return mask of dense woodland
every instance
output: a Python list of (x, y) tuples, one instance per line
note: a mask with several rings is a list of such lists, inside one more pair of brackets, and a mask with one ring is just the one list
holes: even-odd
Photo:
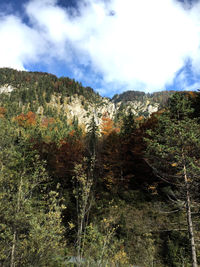
[[(48, 105), (52, 94), (70, 95), (77, 94), (83, 96), (90, 101), (97, 101), (100, 97), (90, 88), (85, 88), (80, 84), (68, 78), (57, 78), (51, 74), (19, 72), (8, 69), (0, 69), (0, 85), (13, 85), (17, 90), (0, 94), (0, 266), (42, 266), (119, 266), (196, 267), (200, 259), (200, 220), (199, 216), (200, 200), (199, 196), (200, 180), (200, 96), (198, 92), (184, 92), (174, 93), (166, 102), (166, 106), (146, 119), (134, 117), (131, 111), (121, 117), (119, 121), (114, 121), (105, 114), (98, 128), (94, 115), (87, 127), (87, 131), (80, 127), (76, 117), (70, 124), (65, 113), (56, 111)], [(44, 106), (43, 115), (37, 113), (38, 106)]]

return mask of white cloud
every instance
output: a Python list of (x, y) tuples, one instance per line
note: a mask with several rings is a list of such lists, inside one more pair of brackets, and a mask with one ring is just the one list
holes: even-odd
[(12, 67), (18, 69), (24, 69), (24, 65), (30, 62), (34, 63), (39, 60), (41, 60), (41, 56), (45, 54), (47, 50), (47, 46), (46, 41), (42, 39), (40, 35), (35, 29), (31, 28), (22, 22), (22, 21), (19, 17), (12, 15), (5, 16), (1, 15), (0, 18), (0, 59), (1, 57), (0, 63), (0, 67)]
[(192, 63), (192, 71), (197, 74), (200, 70), (200, 2), (189, 7), (186, 0), (185, 5), (175, 0), (123, 0), (112, 0), (108, 1), (98, 0), (83, 0), (79, 2), (79, 11), (59, 7), (56, 0), (31, 0), (25, 6), (26, 13), (32, 26), (25, 25), (19, 18), (12, 16), (0, 18), (0, 51), (1, 61), (0, 66), (8, 65), (13, 67), (22, 68), (27, 61), (39, 61), (43, 55), (43, 60), (48, 60), (47, 53), (50, 58), (56, 57), (69, 63), (73, 63), (72, 67), (81, 78), (80, 68), (76, 67), (74, 61), (84, 66), (90, 66), (94, 73), (100, 74), (103, 78), (102, 83), (108, 90), (113, 87), (113, 92), (124, 85), (124, 89), (131, 89), (151, 91), (161, 90), (168, 84), (172, 83), (178, 71), (184, 66), (189, 57)]

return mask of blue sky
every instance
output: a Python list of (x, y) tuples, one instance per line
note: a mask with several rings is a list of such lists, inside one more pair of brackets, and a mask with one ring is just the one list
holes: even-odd
[(79, 81), (86, 86), (90, 86), (104, 96), (110, 96), (128, 90), (138, 90), (148, 92), (167, 90), (196, 90), (200, 88), (200, 1), (184, 0), (81, 0), (12, 0), (4, 1), (0, 0), (0, 67), (10, 67), (21, 70), (40, 71), (50, 72), (58, 76), (67, 76)]

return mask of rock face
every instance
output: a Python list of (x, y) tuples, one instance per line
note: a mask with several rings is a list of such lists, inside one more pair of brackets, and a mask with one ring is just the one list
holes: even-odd
[(142, 115), (146, 117), (153, 113), (154, 112), (158, 111), (159, 105), (160, 107), (159, 103), (152, 103), (148, 100), (142, 100), (144, 101), (136, 100), (132, 100), (134, 101), (129, 101), (124, 104), (124, 102), (122, 101), (118, 102), (116, 106), (117, 110), (119, 110), (121, 106), (125, 105), (125, 111), (131, 110), (135, 116), (137, 116)]
[[(73, 97), (66, 97), (64, 98), (64, 102), (62, 105), (60, 102), (60, 97), (53, 95), (49, 104), (48, 105), (54, 108), (58, 111), (63, 110), (64, 112), (67, 116), (68, 120), (73, 120), (75, 117), (78, 118), (79, 123), (83, 124), (87, 127), (88, 124), (91, 120), (94, 114), (97, 125), (101, 125), (101, 119), (104, 114), (113, 119), (115, 116), (117, 112), (117, 108), (116, 106), (110, 99), (106, 98), (101, 98), (101, 100), (98, 104), (96, 103), (90, 102), (86, 100), (83, 96), (74, 95)], [(41, 113), (41, 107), (38, 108), (38, 113)]]
[[(75, 94), (69, 97), (65, 97), (61, 105), (61, 95), (56, 94), (52, 94), (50, 102), (47, 105), (52, 107), (59, 112), (62, 110), (67, 116), (68, 120), (73, 120), (74, 118), (78, 118), (79, 123), (83, 124), (87, 127), (88, 124), (94, 114), (97, 125), (100, 125), (102, 121), (102, 116), (106, 114), (106, 115), (112, 119), (121, 114), (126, 113), (131, 110), (135, 116), (143, 116), (147, 117), (154, 112), (158, 111), (160, 104), (159, 102), (152, 101), (152, 99), (147, 97), (143, 92), (142, 99), (136, 97), (125, 99), (124, 98), (125, 93), (123, 93), (123, 96), (119, 95), (111, 99), (104, 97), (99, 97), (97, 103), (84, 98), (84, 96)], [(7, 84), (0, 87), (0, 94), (5, 93), (11, 93), (15, 88)], [(44, 110), (42, 106), (38, 106), (37, 113), (42, 115)]]
[(0, 94), (3, 93), (9, 93), (13, 91), (15, 89), (10, 85), (3, 85), (5, 86), (0, 86)]
[(90, 121), (93, 115), (95, 115), (97, 125), (101, 124), (102, 118), (105, 114), (112, 119), (119, 117), (125, 113), (127, 113), (131, 110), (136, 117), (139, 116), (149, 117), (152, 113), (156, 112), (161, 108), (165, 106), (169, 98), (175, 91), (164, 91), (151, 94), (146, 94), (143, 92), (132, 91), (128, 91), (123, 93), (119, 95), (116, 95), (111, 99), (104, 97), (99, 97), (98, 103), (90, 102), (82, 96), (74, 95), (69, 102), (69, 98), (65, 98), (64, 104), (64, 108), (67, 114), (68, 118), (72, 118), (74, 116), (78, 118), (80, 123), (87, 125)]
[(19, 102), (22, 107), (34, 107), (34, 111), (43, 116), (45, 116), (46, 108), (52, 108), (58, 112), (64, 112), (67, 116), (68, 120), (74, 120), (74, 118), (78, 118), (78, 122), (87, 126), (94, 114), (97, 125), (100, 125), (102, 121), (102, 116), (106, 115), (112, 119), (118, 119), (122, 116), (130, 111), (136, 116), (141, 116), (148, 117), (154, 112), (158, 111), (158, 109), (166, 104), (168, 98), (174, 92), (162, 92), (151, 94), (145, 94), (144, 92), (134, 91), (129, 91), (115, 95), (112, 99), (99, 96), (91, 87), (84, 87), (77, 82), (66, 77), (62, 78), (57, 78), (56, 76), (45, 73), (37, 73), (19, 72), (15, 70), (2, 68), (4, 69), (0, 69), (0, 94), (14, 95), (13, 99)]
[[(97, 125), (100, 125), (102, 121), (102, 116), (105, 115), (113, 119), (121, 113), (127, 113), (130, 109), (135, 116), (143, 116), (147, 117), (154, 112), (158, 111), (160, 104), (156, 102), (152, 102), (148, 99), (140, 100), (135, 100), (124, 102), (123, 100), (116, 103), (112, 99), (101, 97), (101, 99), (98, 103), (90, 102), (82, 96), (75, 95), (72, 97), (65, 97), (62, 105), (59, 96), (52, 95), (50, 103), (48, 105), (54, 107), (58, 112), (62, 109), (67, 116), (69, 120), (73, 120), (74, 117), (78, 118), (79, 123), (83, 124), (87, 127), (88, 124), (93, 116), (94, 114)], [(41, 113), (41, 108), (40, 106), (37, 113)]]

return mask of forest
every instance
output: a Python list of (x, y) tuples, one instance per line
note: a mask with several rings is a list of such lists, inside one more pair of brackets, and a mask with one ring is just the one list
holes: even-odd
[[(61, 94), (61, 98), (75, 94), (81, 95), (90, 101), (97, 101), (100, 97), (90, 88), (85, 88), (81, 84), (67, 78), (58, 79), (51, 74), (18, 72), (8, 69), (0, 69), (0, 85), (13, 85), (16, 89), (9, 93), (0, 93), (0, 266), (21, 267), (33, 266), (37, 267), (82, 266), (116, 267), (120, 266), (159, 267), (197, 267), (200, 262), (200, 217), (200, 193), (200, 92), (175, 92), (166, 100), (166, 104), (157, 112), (147, 118), (134, 116), (131, 110), (116, 120), (112, 120), (107, 114), (103, 114), (101, 126), (96, 125), (95, 113), (85, 131), (76, 118), (69, 122), (65, 113), (54, 109), (48, 105), (52, 94)], [(43, 115), (37, 113), (38, 106), (44, 106)]]

